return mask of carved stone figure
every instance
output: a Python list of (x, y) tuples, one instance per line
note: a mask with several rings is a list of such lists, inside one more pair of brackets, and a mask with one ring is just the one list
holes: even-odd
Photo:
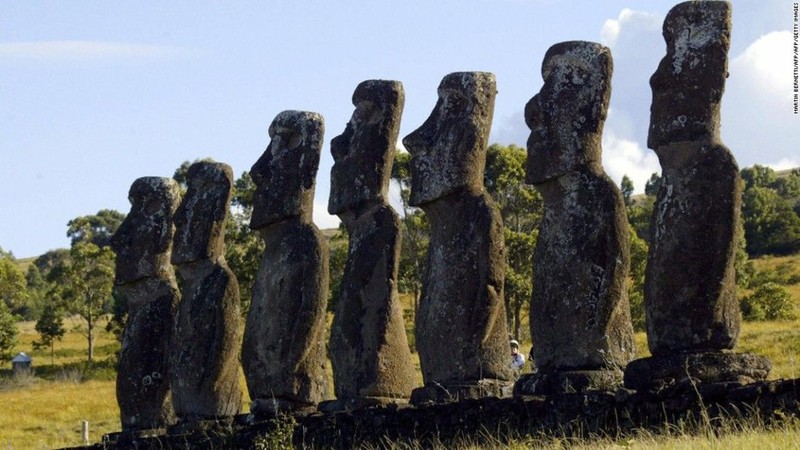
[(592, 42), (572, 41), (553, 45), (545, 55), (542, 66), (544, 87), (527, 103), (525, 117), (531, 132), (528, 142), (526, 181), (534, 185), (542, 195), (545, 208), (535, 251), (530, 322), (534, 356), (539, 372), (517, 381), (515, 392), (525, 394), (546, 393), (579, 390), (622, 381), (621, 369), (635, 354), (627, 290), (627, 279), (630, 265), (629, 236), (626, 212), (621, 192), (605, 173), (601, 164), (601, 139), (611, 91), (612, 58), (608, 48)]
[(180, 201), (180, 192), (177, 183), (168, 178), (144, 177), (134, 181), (129, 192), (131, 210), (111, 239), (111, 246), (116, 254), (116, 273), (113, 295), (127, 307), (128, 317), (123, 334), (119, 360), (116, 391), (123, 431), (159, 428), (172, 425), (175, 421), (168, 380), (168, 353), (176, 306), (180, 296), (170, 260), (174, 230), (173, 215)]
[(284, 410), (312, 409), (326, 397), (328, 388), (325, 345), (326, 309), (328, 290), (328, 249), (324, 239), (312, 221), (313, 196), (324, 131), (323, 116), (313, 112), (285, 111), (276, 116), (269, 128), (270, 144), (252, 168), (250, 173), (257, 187), (254, 197), (254, 207), (250, 225), (251, 229), (258, 230), (265, 242), (266, 248), (253, 288), (253, 297), (247, 319), (242, 351), (242, 360), (251, 400), (251, 413), (267, 415)]
[(335, 163), (331, 172), (331, 188), (328, 211), (341, 217), (349, 235), (348, 257), (338, 294), (330, 341), (330, 350), (337, 401), (332, 407), (336, 409), (353, 408), (371, 404), (407, 401), (415, 382), (414, 368), (405, 330), (397, 289), (400, 245), (400, 225), (398, 216), (388, 203), (386, 196), (404, 101), (402, 83), (394, 81), (371, 80), (360, 83), (353, 95), (354, 113), (344, 132), (331, 141), (331, 150)]
[(240, 412), (242, 395), (239, 379), (240, 308), (238, 281), (224, 260), (224, 222), (231, 198), (232, 170), (227, 164), (212, 162), (197, 162), (190, 166), (187, 176), (188, 189), (175, 215), (176, 229), (172, 259), (177, 270), (182, 297), (176, 316), (170, 360), (170, 384), (176, 413), (182, 423), (232, 416)]
[(465, 72), (446, 75), (439, 86), (439, 98), (433, 112), (421, 127), (404, 138), (403, 143), (412, 155), (411, 164), (412, 181), (410, 203), (423, 209), (432, 224), (427, 265), (419, 308), (416, 317), (416, 340), (425, 386), (412, 391), (412, 403), (453, 400), (491, 395), (508, 396), (511, 377), (503, 290), (505, 261), (502, 218), (494, 203), (484, 190), (483, 183), (487, 141), (492, 118), (496, 91), (494, 74), (478, 72)]
[[(735, 289), (734, 262), (740, 216), (741, 192), (738, 167), (731, 152), (722, 144), (719, 133), (721, 99), (727, 74), (727, 54), (730, 43), (730, 3), (721, 1), (692, 1), (678, 4), (668, 14), (664, 22), (663, 32), (668, 51), (650, 80), (653, 96), (648, 146), (656, 152), (662, 167), (662, 178), (651, 222), (651, 242), (645, 277), (645, 301), (648, 344), (653, 357), (632, 362), (626, 371), (626, 385), (636, 388), (661, 388), (666, 384), (689, 380), (688, 376), (704, 381), (750, 381), (765, 378), (771, 365), (765, 358), (730, 353), (739, 335), (740, 315)], [(717, 361), (706, 367), (697, 366), (698, 361)]]

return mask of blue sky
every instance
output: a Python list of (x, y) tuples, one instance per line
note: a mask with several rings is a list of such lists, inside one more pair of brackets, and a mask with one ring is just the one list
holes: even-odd
[[(522, 118), (523, 106), (541, 88), (540, 63), (549, 45), (568, 40), (590, 40), (610, 45), (615, 62), (611, 107), (604, 137), (604, 166), (616, 182), (627, 173), (641, 192), (650, 173), (659, 170), (657, 159), (645, 146), (651, 93), (647, 82), (665, 50), (660, 26), (673, 1), (461, 0), (431, 1), (203, 1), (135, 2), (6, 0), (0, 3), (0, 196), (4, 210), (0, 219), (0, 246), (20, 257), (34, 256), (53, 248), (67, 247), (66, 224), (71, 218), (109, 208), (127, 213), (129, 185), (140, 176), (170, 176), (183, 161), (207, 157), (230, 164), (237, 176), (252, 166), (268, 143), (267, 127), (279, 111), (295, 109), (320, 112), (326, 119), (326, 142), (342, 132), (352, 112), (351, 94), (358, 83), (368, 78), (402, 80), (407, 96), (400, 137), (420, 126), (435, 105), (438, 82), (449, 72), (478, 70), (496, 73), (498, 90), (491, 142), (524, 145), (528, 131)], [(792, 2), (787, 0), (734, 0), (730, 76), (723, 104), (723, 140), (732, 150), (742, 168), (758, 163), (780, 168), (800, 166), (800, 118), (792, 114)], [(318, 176), (315, 221), (323, 228), (339, 223), (325, 212), (332, 159), (326, 144)]]

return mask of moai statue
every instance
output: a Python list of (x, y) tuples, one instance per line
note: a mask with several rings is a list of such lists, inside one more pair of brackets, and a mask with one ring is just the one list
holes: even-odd
[(628, 222), (622, 195), (615, 184), (606, 174), (601, 163), (601, 140), (611, 92), (612, 58), (608, 48), (592, 42), (572, 41), (555, 44), (547, 51), (542, 64), (543, 88), (526, 104), (525, 119), (531, 131), (527, 146), (526, 182), (534, 185), (541, 194), (544, 202), (544, 216), (540, 227), (534, 258), (530, 323), (534, 357), (539, 373), (524, 376), (515, 384), (515, 394), (541, 394), (576, 391), (613, 386), (622, 382), (622, 369), (635, 355), (627, 285), (630, 263)]
[(250, 172), (256, 187), (250, 228), (260, 233), (266, 247), (253, 288), (253, 296), (247, 319), (242, 350), (242, 360), (251, 400), (251, 413), (258, 415), (272, 415), (280, 411), (312, 410), (327, 396), (326, 311), (328, 291), (328, 250), (324, 238), (312, 221), (312, 213), (315, 182), (323, 139), (324, 125), (322, 116), (313, 112), (285, 111), (276, 116), (269, 128), (270, 143)]
[(398, 216), (387, 201), (387, 192), (404, 100), (402, 83), (395, 81), (369, 80), (358, 85), (352, 99), (356, 108), (344, 132), (331, 141), (331, 150), (335, 163), (331, 172), (331, 188), (328, 211), (341, 217), (349, 235), (349, 251), (338, 297), (330, 338), (330, 355), (333, 367), (335, 393), (338, 400), (331, 405), (331, 409), (350, 409), (373, 404), (406, 402), (415, 383), (414, 368), (405, 330), (397, 289), (400, 248), (400, 225)]
[(651, 221), (651, 242), (645, 276), (645, 302), (648, 343), (652, 357), (631, 362), (625, 373), (625, 386), (636, 389), (660, 389), (672, 385), (686, 385), (690, 381), (713, 382), (747, 382), (766, 378), (770, 367), (768, 359), (752, 355), (731, 353), (739, 334), (740, 315), (735, 288), (734, 263), (740, 214), (741, 191), (738, 168), (733, 156), (720, 140), (720, 103), (727, 74), (727, 54), (730, 42), (730, 3), (721, 1), (692, 1), (679, 4), (669, 12), (664, 22), (663, 32), (668, 51), (650, 80), (653, 96), (648, 146), (656, 152), (662, 167), (662, 180)]
[(240, 412), (242, 399), (239, 376), (240, 310), (239, 287), (235, 276), (224, 260), (224, 223), (230, 202), (233, 175), (230, 166), (215, 162), (197, 162), (190, 166), (187, 176), (188, 189), (175, 215), (176, 228), (172, 260), (177, 270), (182, 297), (175, 320), (170, 361), (170, 384), (176, 414), (182, 423), (190, 424), (200, 420), (209, 420), (232, 416)]
[(174, 230), (173, 215), (180, 201), (180, 191), (176, 182), (169, 178), (143, 177), (134, 181), (128, 194), (132, 209), (111, 239), (111, 246), (116, 254), (116, 272), (113, 295), (127, 307), (128, 317), (123, 334), (119, 360), (116, 391), (123, 431), (162, 428), (173, 424), (175, 420), (168, 380), (168, 353), (175, 312), (180, 296), (170, 260)]
[(412, 187), (409, 203), (424, 210), (431, 223), (431, 233), (421, 299), (416, 318), (416, 341), (425, 386), (412, 391), (412, 403), (439, 402), (485, 396), (509, 396), (512, 378), (503, 292), (505, 259), (502, 217), (493, 201), (484, 190), (483, 181), (487, 141), (493, 113), (496, 88), (494, 74), (479, 72), (465, 72), (446, 75), (438, 87), (439, 98), (432, 113), (422, 126), (404, 138), (403, 143), (411, 154)]

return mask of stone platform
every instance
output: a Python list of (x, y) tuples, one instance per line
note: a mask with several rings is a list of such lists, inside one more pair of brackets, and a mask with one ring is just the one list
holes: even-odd
[(766, 424), (773, 419), (800, 414), (800, 378), (744, 384), (735, 382), (709, 383), (677, 387), (656, 393), (638, 393), (627, 389), (519, 397), (501, 399), (490, 397), (443, 404), (420, 406), (389, 405), (335, 413), (314, 413), (276, 418), (258, 418), (246, 415), (238, 416), (227, 422), (201, 427), (195, 431), (155, 436), (149, 433), (136, 435), (119, 433), (107, 435), (103, 443), (81, 448), (92, 449), (126, 449), (253, 448), (254, 443), (270, 432), (291, 433), (295, 448), (351, 448), (362, 444), (404, 440), (433, 441), (443, 443), (464, 437), (475, 439), (488, 435), (501, 439), (506, 435), (549, 434), (556, 436), (586, 436), (592, 433), (609, 435), (641, 428), (657, 430), (666, 424), (698, 420), (704, 413), (710, 418), (728, 416), (733, 412), (744, 420), (759, 414)]

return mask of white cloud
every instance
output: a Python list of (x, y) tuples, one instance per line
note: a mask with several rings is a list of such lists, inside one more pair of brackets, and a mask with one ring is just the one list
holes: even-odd
[(793, 114), (792, 69), (792, 37), (790, 31), (775, 31), (761, 36), (747, 46), (744, 51), (730, 60), (729, 69), (730, 74), (722, 104), (722, 141), (731, 148), (741, 167), (747, 167), (758, 164), (784, 168), (798, 167), (797, 144), (800, 139), (800, 129), (797, 116)]
[(616, 19), (609, 19), (604, 22), (600, 32), (601, 38), (601, 42), (605, 45), (613, 48), (618, 45), (621, 37), (629, 36), (643, 30), (649, 31), (661, 29), (661, 18), (655, 14), (632, 10), (625, 7), (620, 13)]
[(133, 59), (173, 57), (193, 53), (185, 49), (174, 47), (109, 42), (66, 40), (60, 41), (23, 42), (0, 43), (0, 59), (28, 60), (39, 61), (78, 61), (97, 60), (113, 58), (118, 59)]
[(749, 85), (754, 93), (770, 95), (785, 99), (789, 97), (792, 87), (792, 35), (790, 31), (775, 31), (760, 37), (754, 42), (741, 54), (732, 59), (729, 66), (732, 82), (738, 78)]
[(773, 163), (768, 163), (765, 165), (777, 171), (792, 169), (800, 167), (800, 159), (796, 158), (783, 158), (777, 162)]
[(340, 220), (337, 216), (328, 214), (327, 209), (327, 202), (315, 201), (313, 209), (313, 221), (319, 229), (323, 229), (338, 228)]
[(603, 165), (608, 175), (618, 185), (626, 174), (633, 182), (636, 194), (644, 191), (645, 184), (650, 177), (652, 173), (660, 173), (660, 166), (656, 154), (646, 150), (637, 142), (617, 136), (614, 132), (608, 130), (604, 133), (603, 142)]

